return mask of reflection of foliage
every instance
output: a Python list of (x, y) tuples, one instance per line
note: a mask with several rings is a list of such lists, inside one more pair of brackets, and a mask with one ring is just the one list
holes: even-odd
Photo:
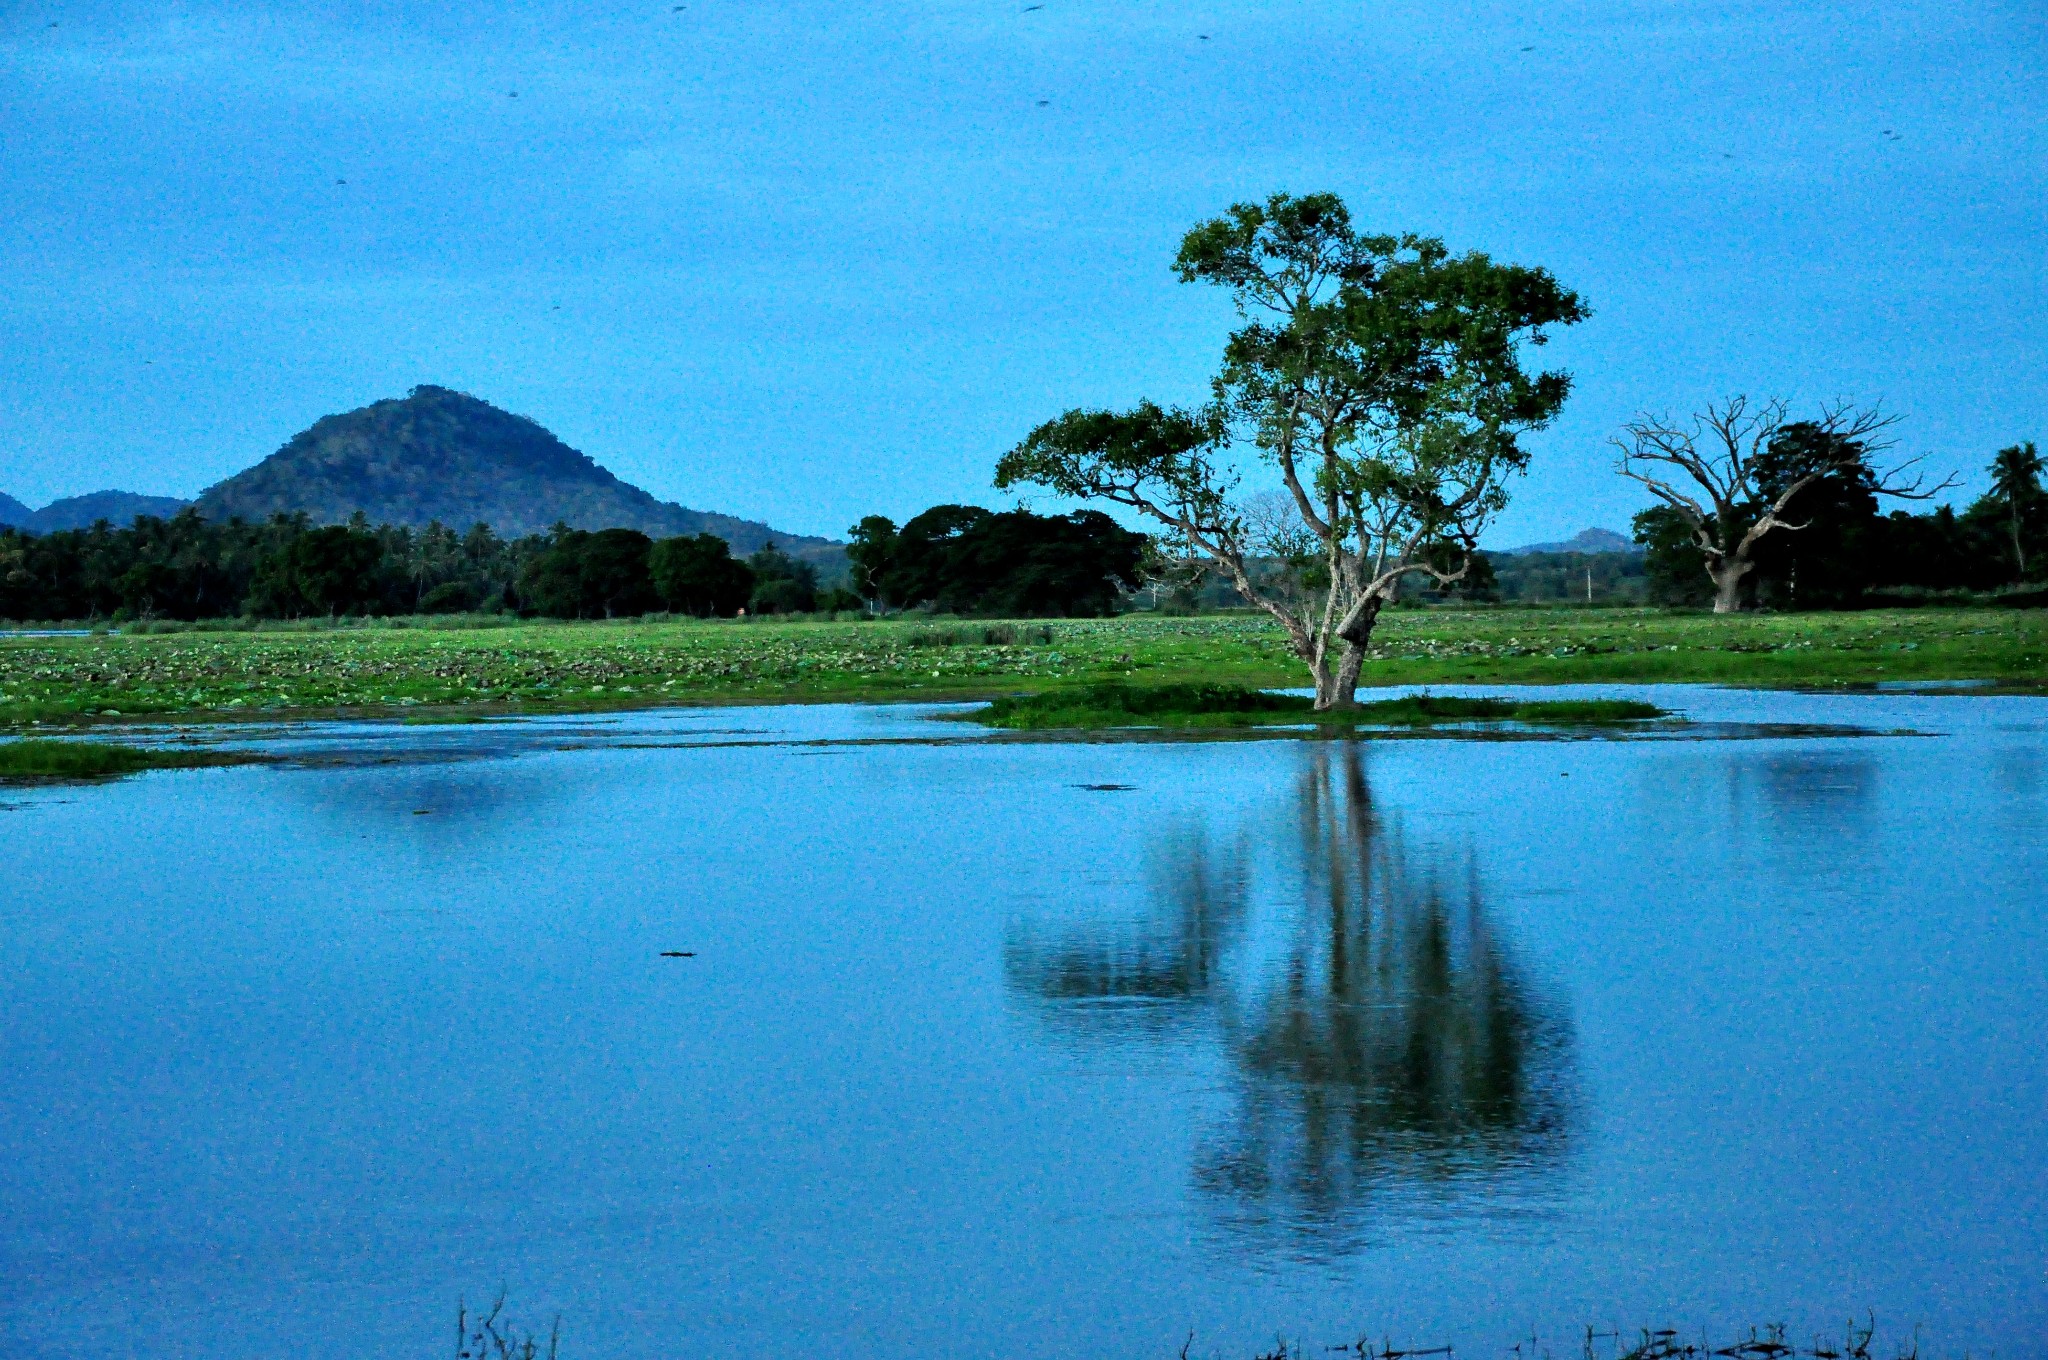
[(1473, 890), (1454, 903), (1433, 879), (1418, 874), (1397, 839), (1377, 826), (1358, 751), (1346, 746), (1334, 762), (1321, 750), (1303, 784), (1301, 862), (1316, 902), (1315, 930), (1300, 930), (1276, 982), (1247, 1007), (1233, 1045), (1246, 1082), (1236, 1126), (1204, 1148), (1196, 1172), (1201, 1184), (1238, 1200), (1246, 1218), (1308, 1229), (1338, 1228), (1380, 1182), (1488, 1179), (1556, 1157), (1565, 1135), (1565, 1029), (1531, 994)]
[(1442, 1199), (1554, 1166), (1568, 1138), (1572, 1076), (1566, 1023), (1532, 991), (1473, 889), (1454, 899), (1375, 816), (1358, 749), (1350, 745), (1309, 750), (1287, 870), (1301, 888), (1285, 938), (1262, 950), (1251, 924), (1254, 837), (1219, 855), (1200, 837), (1174, 843), (1175, 867), (1151, 917), (1138, 928), (1053, 942), (1033, 934), (1012, 941), (1010, 985), (1048, 1003), (1055, 1019), (1109, 1036), (1147, 1036), (1205, 1025), (1221, 1041), (1238, 1075), (1234, 1114), (1196, 1152), (1195, 1179), (1231, 1226), (1255, 1232), (1277, 1229), (1341, 1247), (1377, 1193), (1404, 1190)]
[(1028, 933), (1012, 938), (1006, 949), (1006, 974), (1013, 989), (1057, 1004), (1050, 1018), (1101, 1031), (1158, 1031), (1189, 1019), (1212, 1002), (1220, 981), (1222, 960), (1245, 912), (1245, 880), (1241, 870), (1242, 848), (1218, 857), (1199, 834), (1175, 851), (1184, 854), (1166, 918), (1128, 938), (1108, 933), (1070, 934), (1055, 940)]

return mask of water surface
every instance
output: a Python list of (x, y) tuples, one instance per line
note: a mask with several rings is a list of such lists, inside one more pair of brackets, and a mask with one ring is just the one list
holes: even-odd
[[(1702, 722), (1691, 740), (1009, 742), (903, 707), (728, 709), (435, 728), (337, 724), (228, 734), (291, 756), (289, 766), (161, 772), (107, 785), (4, 791), (0, 839), (0, 1345), (21, 1356), (284, 1354), (419, 1355), (442, 1343), (457, 1296), (506, 1286), (523, 1317), (563, 1316), (566, 1354), (1125, 1355), (1248, 1354), (1280, 1331), (1324, 1344), (1380, 1334), (1477, 1353), (1588, 1323), (1824, 1323), (1863, 1307), (1947, 1351), (2022, 1355), (2048, 1327), (2048, 949), (2048, 700), (1974, 696), (1818, 696), (1626, 687)], [(1772, 737), (1768, 724), (1833, 723), (1922, 735)]]

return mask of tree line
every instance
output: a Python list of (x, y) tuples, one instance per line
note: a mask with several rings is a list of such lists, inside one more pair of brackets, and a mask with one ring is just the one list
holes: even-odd
[(194, 511), (40, 535), (0, 529), (0, 617), (26, 621), (317, 617), (494, 612), (563, 619), (633, 617), (656, 611), (704, 617), (811, 613), (913, 606), (965, 613), (1068, 616), (1113, 613), (1123, 592), (1136, 588), (1147, 541), (1094, 511), (1051, 517), (950, 505), (935, 507), (898, 529), (889, 520), (871, 516), (853, 529), (854, 588), (822, 583), (817, 566), (770, 545), (742, 560), (733, 557), (725, 540), (710, 534), (654, 540), (635, 529), (567, 529), (506, 540), (481, 523), (462, 533), (445, 526), (372, 526), (360, 514), (344, 525), (314, 526), (301, 514), (258, 523), (207, 520)]

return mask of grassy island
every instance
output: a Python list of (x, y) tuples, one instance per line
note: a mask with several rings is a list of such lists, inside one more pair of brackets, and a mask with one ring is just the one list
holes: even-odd
[(1668, 716), (1666, 711), (1645, 703), (1626, 701), (1524, 701), (1420, 695), (1372, 701), (1344, 710), (1314, 712), (1310, 698), (1230, 686), (1204, 685), (1139, 686), (1111, 682), (1029, 695), (1004, 696), (967, 717), (992, 726), (1017, 730), (1076, 730), (1148, 727), (1192, 729), (1271, 726), (1380, 727), (1415, 728), (1502, 722), (1545, 727), (1578, 727), (1632, 723)]

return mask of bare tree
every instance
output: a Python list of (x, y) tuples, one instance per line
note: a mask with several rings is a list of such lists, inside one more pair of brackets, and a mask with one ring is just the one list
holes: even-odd
[[(1928, 488), (1920, 475), (1907, 476), (1917, 457), (1880, 474), (1869, 469), (1865, 459), (1895, 446), (1887, 434), (1900, 417), (1838, 401), (1825, 407), (1816, 421), (1787, 422), (1787, 403), (1774, 399), (1754, 405), (1738, 394), (1721, 403), (1710, 403), (1684, 426), (1667, 417), (1638, 416), (1611, 442), (1622, 452), (1616, 470), (1641, 483), (1688, 524), (1715, 588), (1714, 613), (1739, 612), (1745, 579), (1754, 569), (1753, 552), (1758, 542), (1774, 530), (1797, 531), (1809, 526), (1785, 517), (1800, 492), (1829, 474), (1866, 475), (1870, 493), (1905, 500), (1927, 500), (1956, 483), (1953, 475)], [(1805, 427), (1808, 448), (1828, 451), (1781, 480), (1765, 484), (1772, 447), (1795, 425)]]

